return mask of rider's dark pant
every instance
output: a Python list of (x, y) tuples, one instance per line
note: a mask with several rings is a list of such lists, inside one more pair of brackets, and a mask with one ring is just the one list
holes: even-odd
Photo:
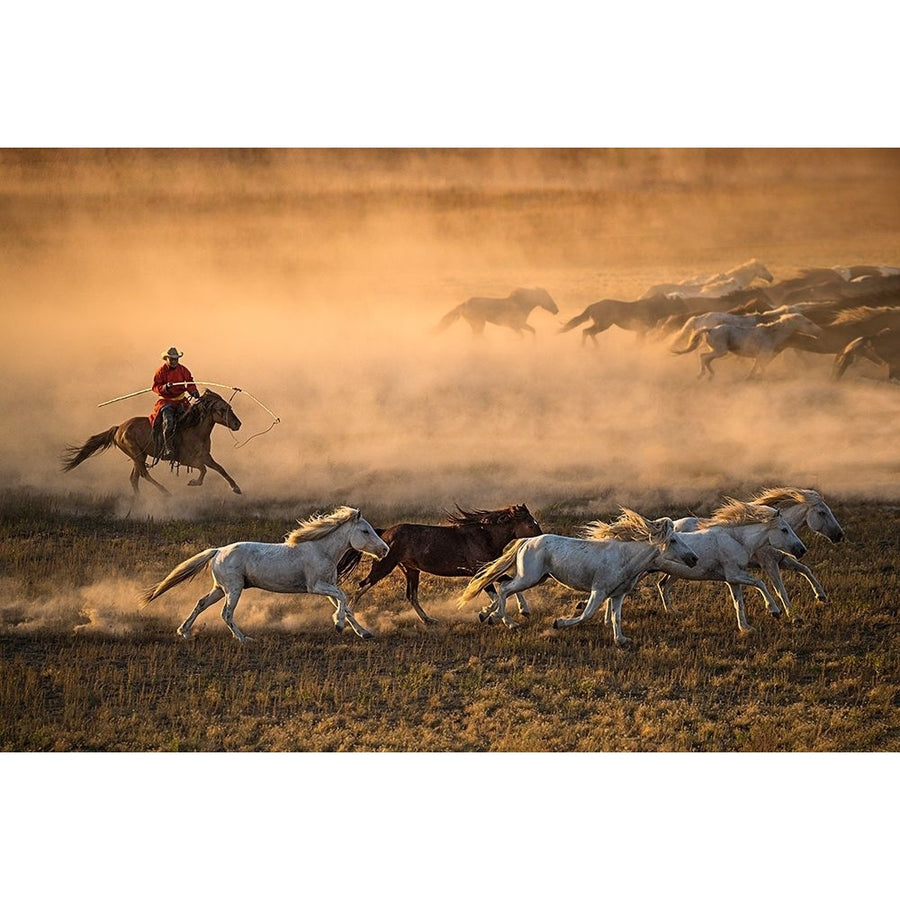
[(169, 452), (174, 449), (173, 444), (173, 440), (176, 424), (176, 408), (172, 405), (167, 405), (162, 407), (158, 414), (162, 420), (162, 431), (164, 447), (164, 452)]

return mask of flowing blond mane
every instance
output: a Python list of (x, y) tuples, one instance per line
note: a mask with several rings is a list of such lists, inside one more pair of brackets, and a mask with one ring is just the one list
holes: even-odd
[(726, 525), (730, 526), (769, 523), (779, 512), (772, 507), (726, 497), (726, 501), (707, 518), (700, 520), (699, 524), (702, 529), (715, 525)]
[(822, 496), (814, 490), (786, 487), (778, 487), (774, 488), (768, 488), (754, 495), (750, 501), (752, 504), (768, 506), (778, 509), (787, 505), (798, 504), (815, 504), (823, 500)]
[(664, 527), (659, 523), (648, 520), (635, 511), (622, 507), (620, 516), (613, 523), (608, 523), (598, 520), (593, 521), (584, 526), (581, 530), (584, 537), (594, 540), (618, 540), (651, 542), (661, 536), (664, 532)]
[(348, 506), (341, 506), (329, 513), (311, 517), (304, 520), (298, 520), (299, 527), (288, 533), (285, 538), (285, 543), (292, 546), (305, 542), (314, 541), (326, 537), (342, 525), (354, 518), (359, 516), (359, 510)]
[(879, 317), (887, 317), (893, 315), (899, 315), (898, 310), (892, 307), (878, 307), (860, 306), (842, 310), (836, 314), (831, 323), (833, 325), (850, 324), (855, 323), (866, 322)]

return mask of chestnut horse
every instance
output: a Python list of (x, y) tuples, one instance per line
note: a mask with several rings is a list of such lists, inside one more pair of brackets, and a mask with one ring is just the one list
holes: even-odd
[[(420, 572), (447, 577), (474, 576), (479, 569), (499, 556), (510, 541), (522, 537), (536, 536), (542, 533), (541, 527), (524, 504), (493, 511), (457, 509), (456, 513), (447, 515), (448, 525), (430, 525), (401, 523), (377, 532), (391, 549), (383, 559), (374, 562), (367, 576), (359, 582), (359, 589), (353, 603), (399, 565), (406, 576), (406, 597), (425, 624), (432, 624), (438, 621), (424, 612), (417, 599)], [(351, 550), (340, 563), (339, 570), (347, 576), (359, 562), (360, 554), (353, 558)], [(493, 601), (497, 595), (491, 583), (484, 588)]]
[[(210, 453), (211, 442), (210, 435), (214, 424), (223, 425), (233, 431), (240, 429), (241, 423), (229, 403), (208, 388), (179, 422), (175, 438), (174, 456), (168, 462), (200, 470), (198, 477), (189, 482), (189, 486), (201, 486), (208, 467), (224, 477), (235, 493), (240, 494), (241, 490), (224, 468), (213, 459)], [(115, 445), (133, 461), (133, 468), (130, 479), (135, 495), (139, 494), (139, 480), (143, 477), (165, 494), (170, 492), (149, 474), (146, 461), (148, 456), (157, 460), (159, 456), (149, 418), (142, 416), (132, 418), (121, 424), (91, 437), (80, 447), (67, 447), (62, 456), (63, 471), (70, 471), (93, 455)]]

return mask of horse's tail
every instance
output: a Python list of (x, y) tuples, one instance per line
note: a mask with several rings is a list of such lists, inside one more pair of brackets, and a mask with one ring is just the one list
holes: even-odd
[(434, 329), (434, 333), (439, 333), (445, 330), (456, 321), (459, 319), (462, 313), (462, 308), (464, 304), (460, 304), (445, 315), (441, 319)]
[(94, 454), (108, 449), (114, 442), (118, 426), (113, 426), (106, 431), (92, 436), (80, 447), (70, 446), (61, 454), (62, 470), (66, 472), (70, 471)]
[(153, 600), (173, 587), (185, 581), (192, 579), (207, 567), (220, 548), (211, 548), (201, 552), (179, 564), (161, 581), (154, 587), (143, 594), (141, 608), (145, 607)]
[[(337, 582), (338, 584), (350, 575), (356, 569), (360, 562), (363, 555), (362, 551), (349, 548), (340, 559), (337, 565)], [(379, 529), (375, 529), (377, 536), (381, 537), (386, 529)]]
[(488, 585), (495, 581), (513, 567), (519, 547), (528, 539), (523, 537), (510, 542), (500, 557), (483, 567), (471, 580), (457, 602), (457, 608), (461, 608), (476, 596)]
[[(674, 344), (671, 349), (671, 352), (678, 355), (684, 354), (693, 351), (699, 344), (703, 338), (710, 329), (708, 327), (695, 331), (688, 345), (682, 349), (676, 349)], [(678, 340), (677, 337), (674, 343), (677, 344)]]
[(591, 307), (589, 306), (579, 315), (572, 318), (559, 328), (558, 333), (564, 333), (569, 331), (591, 318)]

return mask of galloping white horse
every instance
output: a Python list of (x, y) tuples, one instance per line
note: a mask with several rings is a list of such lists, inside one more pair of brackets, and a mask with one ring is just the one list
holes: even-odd
[(767, 544), (797, 558), (806, 552), (806, 547), (776, 508), (755, 503), (749, 503), (728, 498), (709, 518), (698, 520), (691, 518), (675, 521), (674, 528), (698, 558), (696, 566), (689, 568), (668, 560), (661, 561), (653, 570), (664, 573), (656, 584), (665, 609), (670, 613), (673, 609), (669, 599), (669, 582), (675, 578), (697, 581), (724, 581), (728, 586), (735, 608), (740, 632), (752, 631), (746, 620), (742, 586), (756, 587), (764, 597), (769, 612), (777, 618), (782, 614), (764, 583), (747, 571), (752, 559)]
[(558, 314), (559, 310), (555, 302), (544, 288), (519, 288), (504, 298), (474, 297), (460, 304), (442, 317), (435, 329), (438, 332), (443, 331), (461, 317), (468, 322), (474, 335), (483, 335), (486, 324), (489, 323), (510, 328), (520, 335), (526, 330), (535, 336), (536, 330), (526, 321), (530, 313), (536, 306), (542, 308), (554, 315)]
[(639, 299), (645, 298), (660, 294), (685, 298), (705, 297), (716, 298), (747, 287), (757, 278), (761, 278), (770, 284), (775, 280), (772, 274), (758, 259), (752, 259), (726, 272), (707, 277), (698, 276), (675, 283), (663, 283), (652, 286)]
[(550, 534), (516, 540), (509, 545), (503, 555), (480, 571), (467, 587), (458, 602), (460, 608), (478, 595), (483, 588), (514, 568), (517, 572), (510, 580), (500, 583), (496, 600), (482, 610), (481, 620), (493, 623), (501, 621), (510, 628), (520, 627), (506, 615), (506, 600), (512, 594), (521, 592), (551, 577), (570, 588), (589, 592), (590, 596), (582, 613), (574, 618), (554, 620), (554, 628), (568, 627), (590, 619), (604, 599), (611, 598), (612, 613), (611, 620), (616, 644), (621, 646), (631, 642), (621, 630), (621, 608), (624, 597), (639, 578), (651, 568), (667, 560), (676, 560), (688, 570), (697, 562), (696, 554), (685, 546), (681, 537), (675, 533), (671, 519), (648, 520), (636, 512), (623, 508), (621, 517), (613, 524), (593, 523), (592, 527), (605, 535), (603, 540), (582, 539)]
[[(788, 487), (768, 488), (755, 495), (748, 503), (778, 509), (782, 517), (795, 531), (804, 525), (812, 531), (826, 537), (834, 544), (844, 540), (843, 529), (821, 495), (814, 490)], [(793, 556), (766, 543), (753, 554), (749, 564), (751, 568), (760, 567), (772, 582), (775, 593), (789, 617), (793, 618), (793, 610), (781, 574), (781, 568), (800, 573), (812, 587), (817, 602), (828, 603), (827, 593), (810, 568), (799, 561)], [(686, 517), (676, 521), (676, 530), (682, 533), (699, 530), (701, 519), (694, 517)]]
[(693, 351), (704, 339), (709, 351), (700, 354), (701, 365), (698, 378), (713, 377), (711, 365), (712, 360), (723, 357), (729, 353), (752, 358), (754, 362), (748, 378), (762, 371), (771, 360), (786, 348), (795, 334), (816, 338), (823, 333), (821, 328), (803, 315), (790, 313), (783, 315), (772, 321), (748, 327), (744, 325), (723, 324), (697, 330), (687, 347), (670, 351), (679, 355)]
[(234, 610), (244, 588), (253, 587), (272, 592), (317, 594), (329, 597), (336, 608), (333, 619), (336, 630), (340, 632), (348, 622), (359, 637), (368, 638), (373, 636), (357, 622), (348, 608), (346, 594), (336, 585), (339, 578), (337, 564), (349, 547), (380, 559), (390, 551), (358, 509), (342, 506), (330, 513), (298, 522), (299, 526), (288, 534), (282, 544), (242, 542), (205, 550), (178, 565), (158, 584), (144, 595), (144, 606), (176, 585), (193, 578), (208, 566), (212, 569), (213, 589), (198, 601), (193, 611), (177, 630), (178, 635), (188, 639), (194, 621), (203, 611), (224, 597), (226, 602), (221, 616), (234, 636), (241, 642), (252, 640), (240, 631), (233, 620)]

